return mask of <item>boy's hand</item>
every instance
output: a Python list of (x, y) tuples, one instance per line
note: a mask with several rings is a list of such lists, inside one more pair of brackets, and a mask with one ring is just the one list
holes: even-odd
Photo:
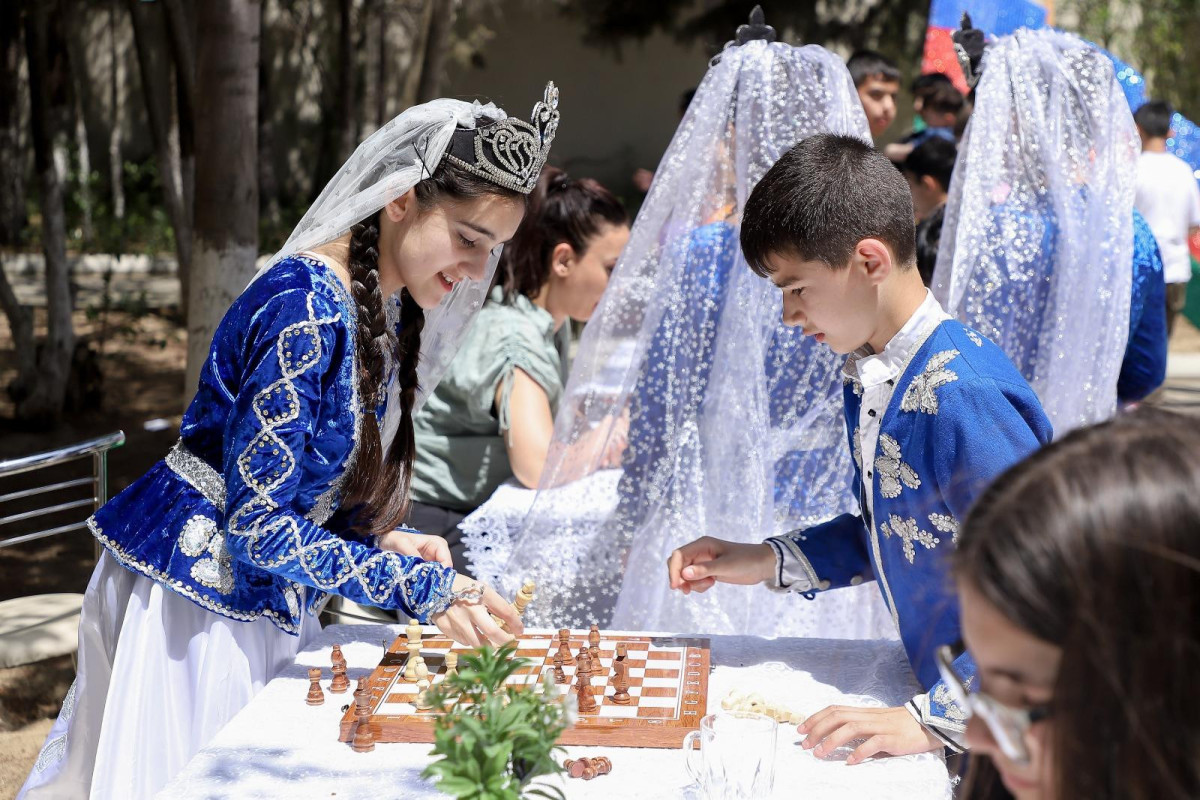
[(876, 755), (900, 756), (940, 750), (944, 745), (903, 707), (885, 708), (861, 708), (838, 706), (830, 706), (811, 716), (798, 727), (798, 732), (806, 736), (802, 746), (822, 758), (854, 739), (865, 739), (846, 760), (847, 764), (856, 764)]
[(756, 584), (770, 578), (775, 568), (775, 555), (770, 545), (734, 543), (710, 537), (702, 537), (674, 551), (668, 561), (670, 588), (682, 590), (686, 595), (693, 591), (704, 592), (718, 582), (746, 585)]

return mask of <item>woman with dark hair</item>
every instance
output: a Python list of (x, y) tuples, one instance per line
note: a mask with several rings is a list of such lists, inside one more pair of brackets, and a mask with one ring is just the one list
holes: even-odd
[(456, 570), (468, 568), (458, 523), (511, 477), (530, 489), (538, 485), (553, 430), (554, 414), (566, 383), (568, 320), (587, 321), (596, 309), (617, 260), (629, 237), (629, 218), (620, 201), (594, 179), (573, 179), (563, 172), (547, 166), (529, 200), (529, 210), (514, 239), (502, 254), (496, 284), (445, 376), (415, 420), (417, 453), (413, 473), (411, 526), (447, 538)]
[(506, 641), (522, 627), (515, 610), (490, 588), (452, 570), (444, 540), (396, 528), (407, 513), (414, 447), (412, 417), (420, 383), (431, 384), (487, 286), (499, 247), (515, 234), (557, 128), (557, 92), (551, 83), (531, 122), (506, 117), (497, 107), (440, 100), (410, 108), (364, 141), (316, 200), (280, 252), (237, 298), (219, 324), (175, 446), (164, 459), (96, 512), (87, 524), (105, 549), (87, 589), (81, 613), (78, 675), (20, 797), (148, 797), (154, 795), (320, 629), (315, 614), (327, 592), (415, 617), (469, 646)]
[(964, 641), (977, 663), (979, 683), (965, 687), (949, 666), (950, 653), (938, 654), (947, 684), (960, 693), (960, 705), (973, 713), (966, 731), (973, 754), (965, 796), (974, 800), (1009, 796), (1025, 800), (1136, 798), (1141, 800), (1200, 797), (1200, 521), (1200, 431), (1191, 418), (1147, 408), (1103, 424), (1071, 433), (1005, 473), (978, 501), (963, 526), (956, 557)]

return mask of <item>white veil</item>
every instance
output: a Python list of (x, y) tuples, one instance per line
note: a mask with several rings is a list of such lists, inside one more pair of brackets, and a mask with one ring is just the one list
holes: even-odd
[[(491, 103), (484, 105), (448, 99), (439, 99), (407, 109), (363, 141), (322, 191), (281, 248), (253, 278), (257, 279), (283, 257), (311, 249), (341, 236), (355, 224), (378, 211), (436, 170), (456, 128), (474, 129), (478, 120), (492, 121), (506, 118), (505, 112)], [(490, 257), (482, 281), (461, 280), (436, 308), (425, 311), (426, 322), (422, 332), (418, 372), (420, 388), (414, 406), (414, 414), (432, 392), (458, 348), (461, 338), (484, 300), (501, 253), (499, 247)], [(400, 422), (399, 383), (390, 381), (385, 416), (381, 426), (381, 439), (385, 448), (393, 438)], [(397, 311), (395, 302), (388, 304), (389, 316), (395, 318)]]
[(1021, 30), (995, 41), (985, 54), (973, 114), (964, 136), (950, 188), (933, 291), (949, 313), (988, 336), (1003, 349), (1037, 393), (1058, 435), (1113, 415), (1116, 405), (1116, 380), (1127, 343), (1132, 275), (1132, 213), (1139, 141), (1129, 107), (1108, 57), (1085, 41), (1057, 30)]
[[(672, 549), (704, 534), (754, 542), (855, 508), (841, 406), (840, 357), (782, 324), (780, 291), (748, 269), (738, 243), (739, 212), (754, 185), (781, 154), (804, 137), (826, 131), (852, 134), (869, 142), (867, 122), (844, 62), (819, 46), (798, 47), (758, 40), (727, 48), (706, 74), (663, 159), (600, 306), (585, 329), (555, 425), (554, 437), (538, 493), (508, 561), (505, 580), (535, 579), (539, 596), (525, 613), (531, 624), (578, 627), (596, 623), (627, 629), (716, 630), (770, 632), (772, 615), (796, 614), (796, 599), (757, 588), (719, 586), (705, 594), (685, 597), (667, 589), (666, 558)], [(573, 486), (596, 479), (610, 436), (629, 425), (615, 511), (598, 520), (561, 506), (579, 500)]]

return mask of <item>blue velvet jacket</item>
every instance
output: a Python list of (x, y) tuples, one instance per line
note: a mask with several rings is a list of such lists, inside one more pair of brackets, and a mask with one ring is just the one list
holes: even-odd
[(310, 613), (325, 592), (337, 593), (359, 603), (400, 610), (423, 621), (448, 606), (455, 570), (377, 548), (339, 520), (340, 486), (355, 457), (361, 409), (356, 383), (355, 306), (340, 279), (319, 260), (290, 256), (251, 284), (232, 305), (215, 332), (212, 348), (200, 374), (198, 390), (183, 419), (179, 441), (164, 460), (98, 510), (88, 523), (94, 535), (122, 565), (153, 579), (215, 613), (244, 622), (265, 616), (282, 629), (297, 634), (304, 606)]
[[(913, 699), (911, 710), (924, 724), (953, 738), (964, 731), (966, 712), (951, 701), (948, 689), (940, 682), (934, 654), (939, 645), (957, 645), (961, 639), (958, 604), (947, 560), (957, 540), (958, 526), (976, 496), (998, 475), (1052, 438), (1051, 426), (1033, 390), (997, 346), (955, 320), (946, 320), (928, 329), (903, 369), (881, 419), (879, 444), (866, 468), (873, 471), (873, 520), (864, 501), (862, 514), (844, 514), (825, 523), (768, 540), (779, 556), (780, 570), (776, 582), (780, 587), (807, 593), (856, 584), (875, 578), (897, 626), (914, 672), (929, 693)], [(846, 421), (855, 463), (854, 491), (862, 498), (864, 468), (858, 433), (862, 389), (850, 359), (844, 391)], [(966, 652), (954, 662), (959, 674), (972, 681), (976, 667)], [(787, 585), (782, 566), (789, 561), (801, 563), (804, 577)]]
[(1122, 403), (1131, 403), (1144, 399), (1165, 381), (1168, 344), (1163, 266), (1158, 245), (1148, 224), (1140, 213), (1135, 210), (1133, 216), (1133, 283), (1131, 295), (1129, 340), (1118, 378), (1117, 390), (1118, 400)]

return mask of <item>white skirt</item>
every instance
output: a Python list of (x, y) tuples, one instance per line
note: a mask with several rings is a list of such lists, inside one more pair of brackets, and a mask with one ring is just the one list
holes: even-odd
[(265, 619), (242, 623), (208, 611), (146, 577), (127, 570), (105, 552), (98, 563), (86, 591), (80, 619), (77, 678), (17, 800), (84, 798), (127, 800), (152, 797), (277, 673), (293, 663), (296, 654), (320, 628), (316, 619), (304, 614), (300, 636), (287, 634)]

